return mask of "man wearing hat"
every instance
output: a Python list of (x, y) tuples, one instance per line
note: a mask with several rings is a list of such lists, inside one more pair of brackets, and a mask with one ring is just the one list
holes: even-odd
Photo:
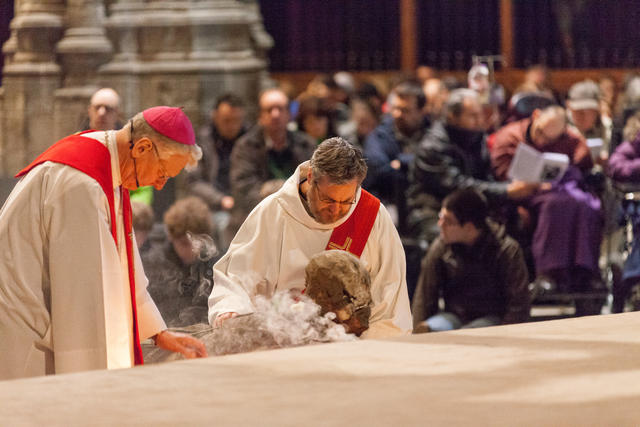
[(186, 165), (195, 165), (201, 155), (190, 121), (179, 108), (154, 107), (137, 114), (119, 131), (91, 131), (66, 137), (54, 144), (17, 175), (21, 178), (0, 211), (0, 379), (4, 379), (98, 369), (126, 368), (143, 362), (139, 342), (152, 336), (157, 346), (192, 357), (206, 356), (206, 348), (193, 337), (169, 332), (146, 289), (147, 282), (131, 228), (131, 209), (127, 192), (147, 184), (161, 190), (168, 178), (176, 176)]
[(576, 83), (570, 87), (566, 103), (569, 119), (572, 125), (587, 139), (595, 142), (598, 138), (601, 142), (596, 146), (591, 147), (594, 155), (594, 161), (602, 163), (607, 160), (608, 155), (612, 129), (612, 119), (601, 116), (600, 111), (600, 90), (598, 85), (592, 80), (585, 80)]

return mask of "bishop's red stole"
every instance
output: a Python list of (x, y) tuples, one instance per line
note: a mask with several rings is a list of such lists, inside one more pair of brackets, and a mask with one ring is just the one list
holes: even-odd
[(335, 249), (347, 251), (358, 257), (360, 257), (368, 240), (371, 231), (379, 210), (380, 202), (377, 198), (362, 188), (360, 198), (354, 210), (348, 219), (339, 226), (334, 229), (325, 250)]
[[(86, 174), (98, 182), (106, 195), (109, 204), (111, 223), (111, 233), (117, 246), (117, 236), (112, 175), (110, 155), (108, 148), (97, 140), (76, 134), (65, 138), (55, 143), (34, 160), (31, 164), (16, 174), (16, 178), (25, 175), (36, 166), (47, 161), (59, 163), (72, 167)], [(139, 336), (137, 317), (137, 308), (135, 294), (135, 282), (133, 258), (132, 226), (131, 209), (128, 191), (120, 187), (120, 192), (123, 205), (123, 211), (125, 234), (125, 242), (127, 257), (133, 320), (134, 360), (136, 365), (143, 365), (143, 359)]]

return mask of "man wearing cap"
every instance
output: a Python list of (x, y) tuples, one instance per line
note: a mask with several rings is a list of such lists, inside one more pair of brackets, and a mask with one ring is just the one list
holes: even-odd
[(598, 85), (592, 80), (586, 80), (573, 84), (568, 93), (568, 98), (566, 103), (569, 121), (586, 139), (593, 141), (592, 144), (599, 139), (599, 144), (593, 146), (594, 161), (602, 163), (606, 161), (608, 157), (612, 128), (612, 119), (601, 116), (600, 111), (600, 90)]
[(191, 357), (206, 356), (206, 349), (199, 341), (189, 336), (170, 333), (146, 290), (147, 284), (131, 227), (131, 209), (127, 191), (147, 184), (161, 190), (169, 177), (175, 177), (187, 164), (194, 165), (201, 156), (201, 149), (196, 145), (191, 122), (179, 108), (154, 107), (137, 114), (120, 131), (92, 131), (67, 137), (54, 144), (16, 176), (21, 177), (0, 212), (0, 379), (4, 379), (98, 369), (126, 368), (142, 362), (140, 340), (152, 337), (158, 346)]

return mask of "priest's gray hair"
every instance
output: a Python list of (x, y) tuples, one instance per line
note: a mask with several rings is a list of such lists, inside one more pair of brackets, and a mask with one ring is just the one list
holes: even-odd
[(359, 185), (363, 181), (367, 173), (367, 166), (361, 150), (344, 139), (339, 137), (334, 137), (325, 140), (315, 150), (311, 158), (310, 163), (313, 179), (317, 180), (323, 177), (327, 177), (332, 184), (344, 184), (357, 179)]
[[(185, 170), (192, 170), (197, 166), (197, 162), (202, 158), (202, 151), (199, 145), (186, 145), (175, 141), (161, 134), (152, 128), (143, 117), (143, 113), (141, 112), (132, 117), (133, 125), (133, 139), (137, 140), (144, 137), (148, 138), (157, 145), (159, 154), (162, 159), (166, 159), (173, 155), (185, 155), (189, 156), (189, 160)], [(130, 122), (125, 126), (130, 126)]]

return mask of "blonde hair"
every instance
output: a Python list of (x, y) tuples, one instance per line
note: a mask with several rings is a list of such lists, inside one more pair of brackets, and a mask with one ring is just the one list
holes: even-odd
[(624, 127), (623, 132), (623, 141), (633, 141), (636, 137), (640, 131), (640, 112), (637, 112), (628, 118)]
[(194, 196), (190, 196), (178, 200), (170, 207), (164, 215), (163, 219), (169, 235), (172, 239), (176, 239), (185, 236), (187, 232), (194, 234), (204, 234), (212, 236), (214, 231), (213, 219), (210, 211), (206, 203), (198, 197)]

